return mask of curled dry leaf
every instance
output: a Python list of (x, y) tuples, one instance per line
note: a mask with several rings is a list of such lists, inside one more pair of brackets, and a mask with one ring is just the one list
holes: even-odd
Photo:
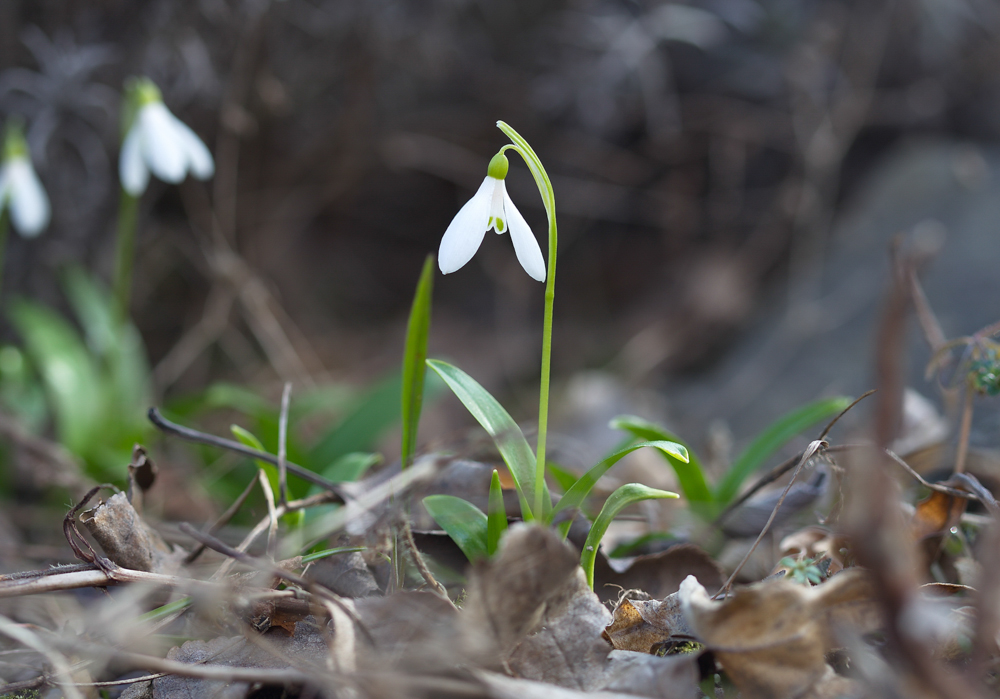
[(835, 645), (834, 632), (841, 625), (848, 625), (860, 634), (871, 630), (877, 616), (871, 585), (866, 572), (852, 568), (835, 576), (825, 583), (811, 588), (780, 579), (771, 580), (737, 590), (726, 601), (714, 602), (693, 577), (683, 582), (679, 595), (684, 616), (699, 640), (712, 650), (727, 674), (747, 699), (782, 697), (826, 696), (824, 684), (832, 683), (825, 657), (826, 651)]
[(682, 611), (679, 594), (675, 592), (662, 600), (621, 600), (614, 611), (612, 623), (602, 632), (602, 636), (618, 650), (653, 653), (663, 644), (673, 640), (689, 640), (695, 638), (694, 632), (690, 629)]
[(173, 574), (178, 571), (186, 552), (178, 548), (169, 546), (153, 528), (149, 526), (135, 510), (124, 493), (117, 493), (104, 502), (82, 514), (81, 520), (110, 559), (119, 566), (136, 570), (166, 574)]
[(534, 631), (543, 616), (547, 604), (563, 591), (578, 568), (578, 553), (553, 530), (534, 525), (522, 525), (510, 527), (495, 557), (474, 566), (469, 577), (468, 594), (461, 617), (460, 626), (466, 649), (481, 662), (488, 664), (497, 663), (507, 656), (526, 635)]

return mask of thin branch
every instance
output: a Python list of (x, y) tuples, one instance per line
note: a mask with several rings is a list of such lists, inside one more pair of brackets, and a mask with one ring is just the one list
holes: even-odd
[(271, 487), (269, 480), (263, 470), (260, 470), (258, 478), (265, 500), (268, 511), (268, 518), (269, 524), (268, 529), (267, 554), (269, 558), (273, 559), (276, 548), (277, 540), (278, 519), (275, 506), (273, 489)]
[(416, 545), (410, 524), (408, 520), (404, 518), (401, 528), (406, 542), (412, 557), (415, 565), (427, 584), (441, 597), (449, 602), (453, 607), (455, 606), (447, 593), (446, 589), (434, 578)]
[(973, 411), (973, 405), (975, 392), (971, 385), (966, 384), (965, 399), (961, 418), (960, 429), (958, 440), (958, 447), (955, 461), (954, 472), (959, 473), (964, 472), (968, 449), (970, 436)]
[(727, 593), (736, 577), (746, 563), (768, 531), (783, 503), (785, 498), (805, 463), (813, 456), (821, 450), (827, 447), (827, 443), (821, 440), (811, 442), (800, 458), (791, 478), (785, 488), (763, 528), (752, 546), (726, 582), (714, 597)]
[[(233, 518), (242, 506), (252, 491), (260, 475), (260, 470), (258, 472), (241, 494), (219, 518), (212, 525), (208, 530), (207, 534), (214, 535)], [(185, 565), (190, 565), (202, 554), (207, 547), (200, 543), (185, 559)]]
[[(192, 442), (206, 444), (238, 453), (253, 458), (278, 466), (278, 460), (276, 456), (246, 446), (238, 442), (202, 432), (174, 423), (164, 418), (157, 408), (151, 407), (148, 412), (148, 418), (156, 427), (162, 431)], [(339, 485), (328, 480), (308, 469), (286, 460), (287, 471), (306, 481), (319, 486), (339, 496), (342, 502), (348, 502), (351, 498)]]
[[(0, 616), (0, 633), (36, 651), (48, 659), (52, 666), (56, 676), (60, 678), (61, 682), (68, 683), (72, 682), (72, 673), (68, 659), (60, 652), (44, 643), (36, 634), (24, 625), (16, 623), (4, 616)], [(84, 699), (74, 686), (67, 686), (64, 691), (67, 699)]]

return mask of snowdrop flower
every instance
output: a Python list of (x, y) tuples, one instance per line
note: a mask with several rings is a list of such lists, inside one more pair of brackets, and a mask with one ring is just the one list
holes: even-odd
[(181, 183), (189, 171), (197, 179), (207, 179), (214, 174), (214, 161), (206, 146), (190, 128), (174, 116), (164, 105), (159, 88), (149, 78), (141, 78), (128, 85), (126, 131), (120, 154), (119, 171), (122, 186), (127, 193), (135, 197), (140, 196), (146, 189), (151, 172), (163, 181), (173, 184)]
[(486, 231), (492, 229), (502, 235), (509, 229), (517, 258), (524, 269), (535, 280), (544, 281), (546, 277), (546, 268), (539, 245), (528, 225), (507, 194), (505, 180), (509, 164), (504, 153), (498, 153), (490, 162), (487, 176), (477, 192), (458, 212), (448, 227), (441, 241), (438, 257), (441, 273), (448, 274), (461, 268), (473, 257), (483, 241)]
[(0, 214), (9, 208), (10, 218), (14, 226), (23, 237), (35, 237), (48, 225), (51, 213), (49, 200), (33, 168), (28, 147), (19, 124), (13, 122), (7, 126), (3, 147), (3, 158), (0, 167)]

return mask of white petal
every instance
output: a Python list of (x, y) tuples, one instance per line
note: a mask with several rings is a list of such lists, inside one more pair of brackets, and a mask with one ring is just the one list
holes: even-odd
[(544, 260), (538, 243), (528, 224), (508, 196), (505, 195), (504, 204), (508, 218), (508, 226), (517, 257), (522, 266), (531, 277), (538, 281), (546, 281), (546, 269)]
[(195, 178), (203, 180), (210, 178), (214, 173), (214, 161), (208, 149), (204, 143), (188, 126), (178, 119), (174, 118), (177, 134), (181, 139), (187, 158), (191, 173)]
[(176, 184), (184, 179), (187, 169), (187, 156), (182, 137), (175, 125), (176, 119), (161, 102), (153, 102), (142, 107), (138, 116), (140, 146), (143, 158), (151, 172), (165, 182)]
[(148, 184), (149, 176), (149, 170), (144, 162), (140, 148), (140, 132), (137, 123), (129, 131), (122, 144), (119, 160), (119, 174), (121, 185), (126, 192), (135, 197), (140, 196), (145, 190)]
[(33, 237), (39, 234), (47, 225), (50, 219), (51, 212), (49, 200), (29, 161), (18, 157), (8, 163), (8, 171), (11, 220), (21, 235), (25, 237)]
[(495, 185), (491, 201), (490, 217), (491, 221), (491, 226), (498, 234), (502, 234), (506, 232), (508, 226), (507, 217), (504, 211), (504, 201), (507, 196), (504, 180), (498, 180)]
[(447, 274), (458, 270), (472, 258), (482, 243), (487, 228), (493, 192), (497, 180), (491, 177), (486, 177), (476, 194), (463, 206), (450, 223), (442, 239), (439, 249), (438, 259), (441, 272)]

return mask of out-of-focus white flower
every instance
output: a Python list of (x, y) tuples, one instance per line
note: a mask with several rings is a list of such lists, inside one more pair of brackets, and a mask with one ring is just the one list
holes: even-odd
[(7, 209), (15, 229), (24, 237), (36, 237), (50, 222), (51, 210), (49, 200), (33, 168), (28, 147), (19, 124), (12, 123), (7, 126), (3, 147), (3, 158), (0, 167), (0, 214)]
[(539, 245), (530, 228), (507, 194), (505, 180), (509, 165), (506, 156), (500, 153), (491, 160), (486, 178), (476, 193), (458, 212), (448, 227), (441, 241), (438, 257), (439, 267), (442, 273), (448, 274), (461, 268), (471, 259), (479, 248), (487, 230), (494, 229), (499, 235), (509, 230), (518, 260), (530, 277), (543, 282), (546, 277), (546, 268)]
[(139, 78), (127, 87), (127, 129), (120, 152), (119, 171), (122, 186), (129, 195), (138, 196), (144, 192), (148, 183), (150, 172), (163, 181), (173, 184), (181, 183), (189, 171), (197, 179), (207, 179), (214, 174), (214, 162), (208, 148), (191, 129), (172, 114), (163, 103), (160, 91), (154, 83), (147, 78)]

